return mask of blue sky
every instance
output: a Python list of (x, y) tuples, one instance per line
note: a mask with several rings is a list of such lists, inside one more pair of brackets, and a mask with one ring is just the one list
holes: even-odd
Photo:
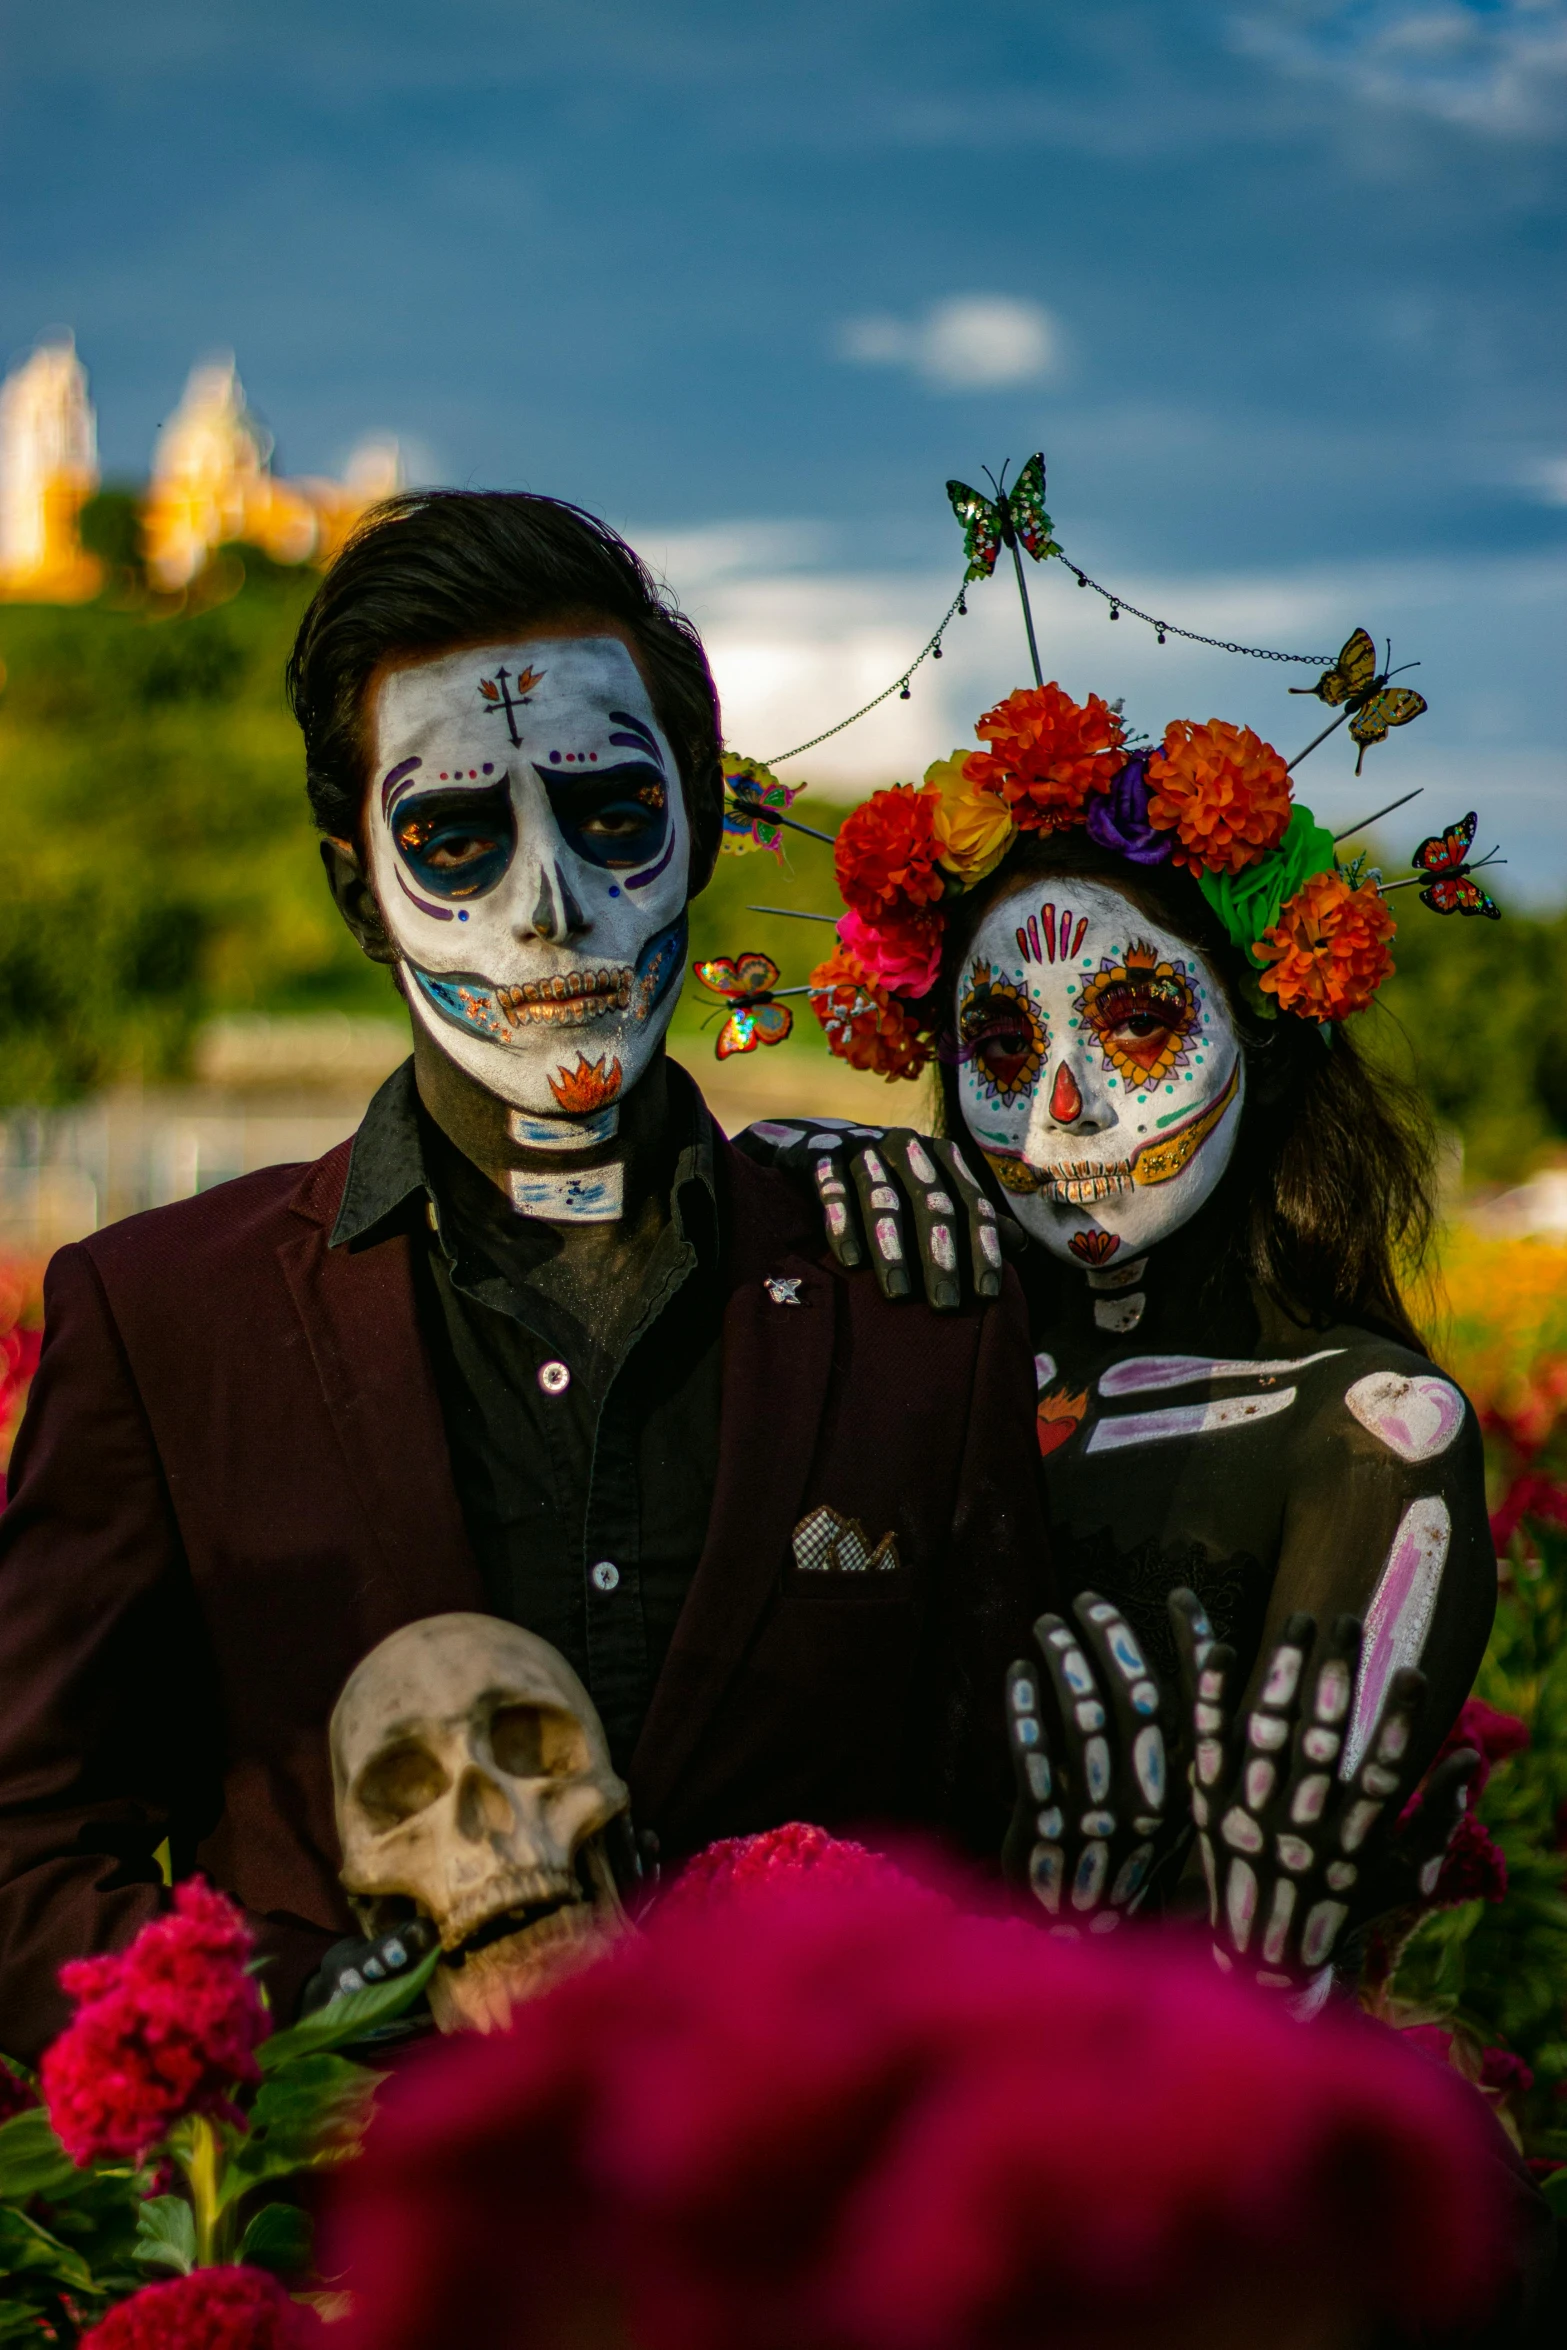
[[(1324, 812), (1346, 815), (1423, 782), (1426, 796), (1388, 829), (1399, 846), (1475, 801), (1509, 842), (1513, 887), (1567, 896), (1567, 665), (1561, 656), (1567, 529), (1563, 337), (1567, 0), (1068, 0), (772, 0), (765, 9), (701, 0), (269, 0), (0, 0), (0, 355), (21, 355), (45, 327), (71, 325), (91, 371), (106, 469), (135, 476), (194, 359), (229, 346), (286, 471), (330, 470), (366, 430), (398, 432), (420, 477), (558, 491), (609, 514), (663, 565), (708, 632), (735, 742), (764, 755), (814, 732), (888, 680), (940, 617), (961, 565), (941, 482), (1045, 448), (1058, 535), (1098, 577), (1201, 631), (1326, 651), (1362, 620), (1420, 669), (1431, 713), (1370, 759), (1360, 787), (1334, 746), (1308, 772)], [(1047, 667), (1074, 689), (1124, 693), (1139, 725), (1222, 712), (1297, 747), (1310, 731), (1273, 666), (1202, 655), (1108, 621), (1054, 564), (1036, 585)], [(993, 586), (914, 694), (796, 771), (859, 786), (942, 754), (1023, 667), (1014, 607)]]

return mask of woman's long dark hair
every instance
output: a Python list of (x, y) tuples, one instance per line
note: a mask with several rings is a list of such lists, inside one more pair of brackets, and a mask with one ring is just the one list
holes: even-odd
[[(1428, 1114), (1415, 1088), (1390, 1071), (1372, 1067), (1343, 1024), (1326, 1041), (1314, 1024), (1287, 1013), (1265, 1019), (1245, 990), (1246, 962), (1228, 940), (1192, 875), (1171, 866), (1136, 868), (1076, 832), (1022, 835), (994, 873), (956, 903), (947, 922), (940, 985), (943, 1003), (949, 1005), (976, 931), (994, 901), (1028, 879), (1063, 876), (1107, 884), (1200, 952), (1222, 981), (1245, 1054), (1247, 1086), (1241, 1129), (1225, 1184), (1238, 1211), (1232, 1220), (1231, 1257), (1290, 1314), (1320, 1325), (1343, 1319), (1379, 1329), (1417, 1351), (1426, 1351), (1403, 1302), (1400, 1267), (1408, 1281), (1419, 1271), (1434, 1221), (1434, 1140)], [(949, 1135), (964, 1132), (955, 1060), (942, 1059), (943, 1123)]]

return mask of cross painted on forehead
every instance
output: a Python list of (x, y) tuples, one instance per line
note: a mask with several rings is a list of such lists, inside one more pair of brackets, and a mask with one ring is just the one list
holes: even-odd
[[(476, 689), (489, 706), (487, 714), (505, 716), (512, 744), (519, 747), (522, 739), (516, 728), (515, 712), (529, 702), (533, 691), (543, 680), (546, 673), (528, 666), (513, 676), (502, 663), (493, 678), (481, 678)], [(514, 699), (510, 691), (509, 678), (518, 690)]]

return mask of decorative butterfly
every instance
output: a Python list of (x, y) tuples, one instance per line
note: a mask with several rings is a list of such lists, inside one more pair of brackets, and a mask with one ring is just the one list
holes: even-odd
[(774, 1001), (772, 992), (780, 976), (777, 964), (765, 954), (750, 951), (734, 958), (718, 957), (697, 961), (692, 965), (696, 978), (709, 991), (725, 1000), (729, 1008), (716, 1042), (717, 1060), (756, 1050), (759, 1045), (777, 1045), (792, 1033), (793, 1019), (791, 1008)]
[(1385, 739), (1391, 728), (1407, 724), (1428, 709), (1423, 697), (1412, 689), (1382, 684), (1356, 711), (1349, 721), (1350, 734), (1360, 747), (1355, 773), (1359, 776), (1366, 748)]
[(1389, 670), (1379, 672), (1373, 639), (1364, 628), (1357, 627), (1343, 646), (1336, 662), (1323, 672), (1313, 687), (1287, 689), (1294, 694), (1313, 694), (1333, 708), (1345, 706), (1350, 714), (1350, 733), (1360, 747), (1355, 773), (1360, 774), (1365, 748), (1385, 739), (1390, 728), (1410, 722), (1428, 708), (1423, 698), (1411, 689), (1389, 686)]
[[(1412, 863), (1437, 878), (1418, 892), (1422, 902), (1438, 914), (1480, 915), (1500, 920), (1500, 909), (1487, 891), (1472, 878), (1473, 870), (1468, 861), (1476, 830), (1477, 816), (1471, 811), (1458, 823), (1423, 841), (1414, 853)], [(1479, 865), (1489, 864), (1496, 853), (1494, 849)]]
[(1370, 698), (1379, 683), (1374, 642), (1366, 629), (1357, 627), (1344, 645), (1336, 662), (1321, 675), (1313, 687), (1287, 689), (1293, 694), (1313, 694), (1333, 708), (1348, 702), (1353, 710)]
[(957, 518), (963, 527), (968, 564), (964, 584), (991, 576), (1002, 547), (1019, 542), (1036, 561), (1062, 552), (1052, 537), (1052, 521), (1045, 509), (1045, 465), (1042, 453), (1034, 453), (1023, 466), (1009, 493), (1004, 486), (1005, 466), (1000, 484), (991, 476), (996, 495), (993, 500), (958, 480), (948, 480), (945, 489)]
[(764, 809), (785, 815), (804, 785), (788, 786), (778, 781), (766, 767), (755, 761), (725, 751), (721, 763), (727, 792), (720, 847), (723, 853), (742, 854), (758, 848), (772, 851), (781, 861), (784, 852), (780, 824), (767, 822)]

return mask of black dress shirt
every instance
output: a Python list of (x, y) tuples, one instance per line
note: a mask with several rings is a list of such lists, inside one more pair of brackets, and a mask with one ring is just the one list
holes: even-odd
[(675, 1065), (667, 1073), (678, 1142), (667, 1217), (616, 1316), (619, 1335), (606, 1346), (569, 1311), (551, 1274), (560, 1243), (550, 1224), (516, 1214), (495, 1185), (450, 1143), (419, 1102), (409, 1061), (376, 1094), (356, 1137), (332, 1246), (364, 1247), (399, 1226), (413, 1237), (416, 1296), (442, 1407), (455, 1485), (492, 1612), (535, 1632), (564, 1653), (595, 1699), (618, 1771), (625, 1772), (705, 1539), (717, 1468), (720, 1389), (719, 1222), (709, 1116), (696, 1089)]

